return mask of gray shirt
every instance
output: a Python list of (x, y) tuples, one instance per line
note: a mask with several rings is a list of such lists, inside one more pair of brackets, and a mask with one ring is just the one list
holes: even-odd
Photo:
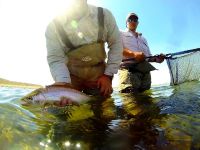
[[(83, 16), (76, 20), (71, 16), (66, 13), (57, 17), (64, 29), (68, 37), (74, 46), (76, 46), (93, 43), (97, 41), (99, 28), (98, 24), (98, 20), (97, 13), (98, 15), (97, 7), (90, 5), (88, 5), (87, 13), (86, 11)], [(46, 30), (45, 37), (46, 35), (47, 58), (48, 62), (52, 76), (55, 82), (65, 82), (70, 83), (71, 81), (69, 70), (65, 64), (68, 59), (66, 54), (69, 50), (62, 41), (57, 32), (53, 20), (48, 26)], [(112, 75), (116, 74), (119, 68), (120, 63), (122, 59), (122, 50), (123, 52), (122, 44), (118, 27), (114, 18), (111, 12), (104, 8), (104, 25), (103, 42), (107, 42), (108, 48), (108, 55), (106, 68), (104, 74), (113, 76)]]
[(137, 52), (143, 52), (146, 57), (151, 56), (151, 54), (147, 41), (142, 35), (143, 34), (138, 34), (138, 37), (135, 36), (131, 31), (127, 30), (128, 31), (121, 31), (120, 34), (121, 32), (121, 37), (123, 44), (123, 48), (127, 48), (132, 51)]

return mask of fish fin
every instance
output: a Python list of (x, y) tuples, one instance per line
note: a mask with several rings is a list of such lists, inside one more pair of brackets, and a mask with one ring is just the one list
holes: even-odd
[(48, 106), (52, 107), (54, 103), (53, 104), (51, 103), (44, 103), (43, 106), (43, 108), (50, 107)]

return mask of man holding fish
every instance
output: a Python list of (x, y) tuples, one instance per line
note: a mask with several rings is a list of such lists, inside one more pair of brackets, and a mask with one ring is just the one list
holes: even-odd
[[(112, 92), (112, 81), (113, 75), (117, 73), (120, 63), (122, 59), (122, 44), (120, 38), (120, 34), (115, 20), (111, 12), (104, 8), (92, 6), (87, 4), (87, 0), (72, 0), (71, 7), (67, 10), (61, 15), (56, 17), (53, 21), (50, 22), (46, 30), (46, 34), (47, 58), (51, 73), (53, 78), (55, 82), (51, 87), (56, 86), (64, 86), (68, 88), (73, 88), (93, 95), (98, 93), (104, 97), (109, 97)], [(72, 102), (69, 98), (65, 98), (60, 100), (58, 104), (60, 106), (64, 106)], [(105, 61), (106, 57), (106, 53), (104, 45), (106, 42), (108, 45), (108, 57), (107, 62)]]

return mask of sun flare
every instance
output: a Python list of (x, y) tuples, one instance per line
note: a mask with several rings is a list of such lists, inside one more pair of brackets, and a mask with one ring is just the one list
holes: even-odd
[[(1, 0), (0, 11), (1, 24), (0, 25), (0, 55), (0, 77), (15, 81), (33, 83), (45, 85), (50, 84), (53, 82), (48, 66), (46, 58), (46, 53), (45, 30), (47, 25), (53, 18), (67, 9), (72, 5), (74, 5), (75, 0), (37, 0), (32, 1), (22, 0), (16, 0), (18, 1), (10, 0)], [(100, 0), (88, 0), (88, 3), (92, 5), (101, 6)], [(80, 39), (83, 35), (79, 32)]]

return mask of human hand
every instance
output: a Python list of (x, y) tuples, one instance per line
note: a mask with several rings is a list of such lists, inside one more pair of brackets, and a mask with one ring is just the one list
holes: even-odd
[(112, 85), (112, 76), (110, 76), (103, 74), (105, 75), (100, 76), (97, 81), (97, 86), (100, 90), (101, 95), (105, 97), (109, 97), (112, 92), (113, 92)]
[[(62, 97), (59, 99), (61, 100), (56, 102), (53, 104), (59, 107), (63, 107), (69, 105), (77, 105), (79, 104), (73, 101), (68, 98), (64, 97)], [(56, 86), (60, 87), (69, 88), (73, 88), (74, 89), (74, 87), (72, 85), (72, 84), (64, 82), (56, 82), (50, 85), (46, 86), (46, 88), (52, 87), (56, 87)]]
[(145, 56), (143, 52), (134, 52), (134, 58), (137, 62), (141, 62), (145, 60)]
[(53, 104), (59, 107), (62, 107), (72, 105), (80, 106), (79, 105), (78, 103), (71, 100), (65, 97), (61, 97), (60, 99), (61, 100), (56, 102)]
[(128, 58), (134, 58), (135, 61), (140, 62), (144, 61), (145, 60), (145, 56), (143, 52), (139, 52), (131, 50), (127, 48), (124, 48), (123, 51), (123, 56), (127, 57)]
[(161, 53), (160, 55), (156, 56), (155, 61), (155, 62), (160, 63), (162, 63), (166, 57), (165, 55)]

